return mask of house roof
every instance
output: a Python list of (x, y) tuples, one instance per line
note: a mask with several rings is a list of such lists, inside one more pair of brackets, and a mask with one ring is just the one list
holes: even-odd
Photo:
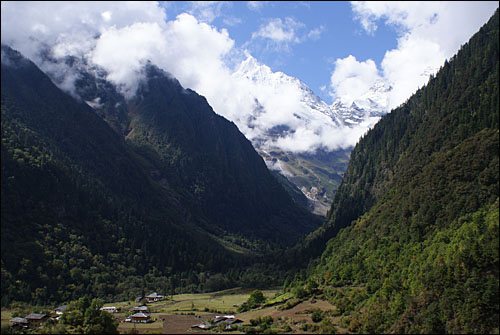
[(227, 319), (223, 316), (216, 316), (212, 321), (213, 323), (217, 323), (221, 321), (222, 321)]
[(14, 318), (10, 320), (10, 322), (17, 323), (28, 323), (28, 320), (26, 318), (18, 317), (14, 317)]
[(192, 328), (208, 329), (212, 328), (211, 327), (211, 326), (206, 324), (198, 324), (191, 327)]
[(211, 322), (216, 323), (227, 320), (231, 320), (235, 318), (234, 315), (226, 315), (222, 316), (216, 316), (213, 320), (213, 321)]
[(63, 310), (67, 309), (67, 305), (62, 305), (60, 306), (56, 308), (55, 307), (55, 311), (65, 311)]
[(25, 318), (29, 320), (40, 320), (46, 317), (48, 315), (44, 314), (33, 313), (28, 315)]
[(128, 316), (130, 317), (128, 318), (149, 318), (150, 316), (149, 314), (141, 312)]
[(134, 306), (132, 310), (135, 311), (147, 311), (148, 309), (148, 307), (146, 306)]
[(163, 297), (162, 295), (158, 295), (155, 291), (154, 293), (149, 294), (151, 295), (146, 296), (146, 298), (150, 298)]
[(243, 321), (239, 319), (235, 318), (229, 318), (224, 321), (225, 322), (230, 325), (236, 323), (243, 323)]

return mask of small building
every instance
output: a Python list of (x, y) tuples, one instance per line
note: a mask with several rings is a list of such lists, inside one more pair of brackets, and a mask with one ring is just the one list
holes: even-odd
[(134, 306), (132, 309), (133, 312), (139, 312), (148, 313), (148, 307), (143, 305), (144, 306)]
[(233, 315), (224, 315), (222, 316), (215, 316), (215, 317), (212, 321), (213, 324), (216, 324), (223, 321), (230, 319), (234, 319), (236, 317)]
[(130, 322), (137, 323), (147, 323), (152, 321), (150, 316), (149, 313), (146, 313), (140, 312), (129, 316), (127, 319), (130, 319)]
[(27, 319), (26, 318), (18, 317), (14, 317), (14, 318), (10, 320), (11, 326), (14, 327), (27, 328), (29, 325), (29, 323)]
[(61, 315), (65, 313), (63, 312), (67, 309), (67, 305), (62, 305), (54, 309), (54, 311), (56, 315)]
[(235, 318), (235, 316), (233, 315), (226, 315), (222, 316), (216, 316), (212, 321), (213, 324), (219, 326), (222, 324), (226, 325), (225, 329), (231, 329), (236, 325), (243, 323), (243, 321), (239, 319)]
[(135, 298), (135, 302), (139, 303), (145, 298), (142, 296), (137, 297)]
[(118, 308), (114, 306), (105, 306), (100, 308), (101, 311), (106, 311), (111, 313), (115, 313), (119, 312), (119, 308)]
[(160, 295), (155, 292), (154, 292), (145, 297), (148, 303), (149, 302), (153, 302), (160, 301), (164, 299), (164, 296)]
[(45, 314), (44, 314), (33, 313), (28, 315), (24, 318), (28, 321), (30, 327), (40, 327), (41, 325), (49, 316)]
[(190, 328), (194, 329), (199, 328), (197, 329), (207, 330), (211, 328), (211, 326), (207, 324), (205, 324), (201, 323), (203, 324), (194, 325)]
[(235, 325), (239, 325), (243, 323), (243, 321), (239, 319), (235, 318), (230, 318), (223, 321), (222, 322), (222, 323), (226, 323), (226, 329), (230, 329), (234, 328)]

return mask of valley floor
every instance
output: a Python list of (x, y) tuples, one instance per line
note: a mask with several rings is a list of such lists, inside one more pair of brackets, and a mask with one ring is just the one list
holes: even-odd
[[(121, 333), (127, 333), (134, 327), (139, 333), (152, 332), (167, 334), (200, 333), (211, 334), (221, 332), (216, 326), (208, 330), (192, 329), (193, 325), (208, 324), (218, 315), (232, 315), (243, 322), (242, 326), (248, 326), (252, 324), (251, 320), (257, 320), (271, 316), (273, 321), (269, 327), (274, 329), (275, 333), (312, 333), (315, 329), (311, 311), (320, 310), (326, 315), (337, 308), (325, 300), (305, 300), (290, 308), (285, 307), (288, 300), (292, 300), (290, 294), (283, 293), (279, 290), (266, 290), (262, 291), (267, 300), (264, 306), (242, 313), (237, 313), (237, 308), (248, 299), (252, 290), (237, 289), (211, 293), (173, 295), (171, 300), (150, 304), (151, 315), (155, 322), (147, 324), (133, 324), (121, 322), (118, 329)], [(348, 330), (340, 326), (340, 317), (329, 317), (331, 322), (339, 332), (348, 334)], [(133, 302), (122, 303), (122, 310), (135, 304)], [(244, 333), (240, 330), (231, 331), (230, 333), (239, 334)], [(116, 315), (118, 319), (124, 319), (126, 314)], [(111, 306), (119, 306), (119, 304), (105, 304)]]
[[(337, 332), (348, 333), (348, 330), (341, 326), (340, 316), (333, 316), (336, 307), (326, 301), (318, 299), (311, 299), (300, 301), (292, 297), (291, 293), (284, 293), (278, 289), (262, 290), (267, 302), (261, 307), (241, 313), (237, 312), (239, 306), (248, 300), (253, 290), (237, 288), (223, 291), (208, 293), (172, 295), (166, 300), (147, 304), (153, 322), (143, 324), (126, 322), (124, 321), (131, 313), (133, 307), (139, 304), (133, 301), (105, 303), (107, 307), (113, 306), (119, 308), (120, 312), (111, 314), (119, 321), (118, 331), (123, 334), (133, 332), (137, 333), (180, 334), (200, 333), (209, 334), (220, 333), (223, 329), (212, 325), (210, 329), (204, 330), (192, 327), (199, 324), (211, 325), (214, 318), (220, 315), (232, 315), (242, 321), (239, 329), (224, 332), (235, 334), (243, 334), (246, 327), (254, 327), (259, 333), (262, 328), (261, 320), (272, 318), (266, 327), (274, 333), (294, 333), (299, 334), (321, 332), (320, 323), (313, 321), (312, 312), (320, 309), (324, 319), (328, 320), (335, 328)], [(2, 314), (2, 326), (8, 325), (14, 311), (3, 309)]]

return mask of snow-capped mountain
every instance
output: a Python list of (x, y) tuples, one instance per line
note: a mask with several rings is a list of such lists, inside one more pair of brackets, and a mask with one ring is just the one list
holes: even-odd
[(297, 78), (287, 75), (282, 72), (273, 72), (267, 65), (259, 63), (255, 58), (249, 55), (246, 60), (242, 62), (233, 74), (233, 77), (247, 79), (259, 85), (267, 85), (275, 90), (278, 90), (284, 86), (291, 86), (297, 90), (300, 94), (301, 99), (300, 100), (309, 112), (309, 119), (318, 117), (310, 117), (318, 112), (330, 117), (332, 122), (337, 125), (341, 125), (342, 123), (333, 112), (331, 107), (314, 93), (309, 87)]
[[(249, 56), (239, 66), (232, 76), (237, 80), (247, 82), (256, 104), (253, 113), (240, 128), (251, 128), (256, 136), (249, 136), (254, 146), (265, 160), (269, 168), (278, 171), (299, 188), (311, 201), (316, 213), (324, 215), (332, 200), (336, 189), (340, 183), (347, 164), (349, 154), (358, 137), (376, 122), (387, 111), (387, 94), (391, 88), (382, 81), (377, 81), (370, 90), (349, 105), (338, 99), (329, 105), (319, 97), (304, 83), (297, 78), (278, 72), (274, 72), (267, 66), (258, 62), (255, 58)], [(298, 150), (301, 144), (312, 140), (316, 136), (324, 142), (330, 143), (331, 147), (320, 146), (313, 150)], [(274, 120), (272, 114), (278, 114), (285, 123), (267, 126), (262, 120)], [(280, 144), (293, 137), (295, 147), (291, 150)], [(281, 108), (289, 100), (293, 100), (295, 105), (291, 109)], [(338, 144), (332, 143), (337, 139), (344, 142)], [(253, 131), (258, 127), (262, 128), (260, 132)], [(350, 137), (349, 142), (345, 142), (345, 137)], [(300, 133), (302, 137), (294, 136)]]
[(315, 94), (307, 85), (297, 78), (287, 75), (282, 72), (273, 72), (267, 65), (259, 63), (255, 58), (249, 55), (239, 66), (233, 74), (233, 77), (247, 79), (259, 85), (265, 85), (277, 91), (283, 86), (292, 87), (297, 91), (300, 96), (300, 101), (305, 109), (304, 115), (297, 115), (297, 117), (303, 116), (308, 119), (323, 119), (318, 113), (328, 116), (331, 123), (338, 127), (346, 126), (351, 127), (358, 124), (366, 119), (366, 117), (376, 117), (384, 115), (387, 111), (387, 94), (392, 88), (381, 80), (376, 81), (372, 87), (363, 95), (357, 99), (350, 105), (346, 105), (339, 99), (335, 100), (331, 105), (328, 104)]

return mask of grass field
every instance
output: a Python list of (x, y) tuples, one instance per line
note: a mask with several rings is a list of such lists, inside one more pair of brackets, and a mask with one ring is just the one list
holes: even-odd
[[(227, 314), (233, 314), (237, 312), (237, 308), (243, 303), (246, 302), (253, 290), (250, 290), (237, 288), (235, 289), (209, 293), (191, 294), (187, 294), (173, 295), (172, 300), (155, 303), (150, 305), (152, 310), (156, 312), (167, 313), (206, 312), (217, 312)], [(264, 290), (263, 293), (266, 298), (271, 299), (278, 293), (281, 291), (278, 290)]]
[(10, 325), (10, 324), (9, 320), (12, 319), (12, 311), (10, 310), (3, 310), (2, 308), (1, 315), (1, 327), (2, 327)]

